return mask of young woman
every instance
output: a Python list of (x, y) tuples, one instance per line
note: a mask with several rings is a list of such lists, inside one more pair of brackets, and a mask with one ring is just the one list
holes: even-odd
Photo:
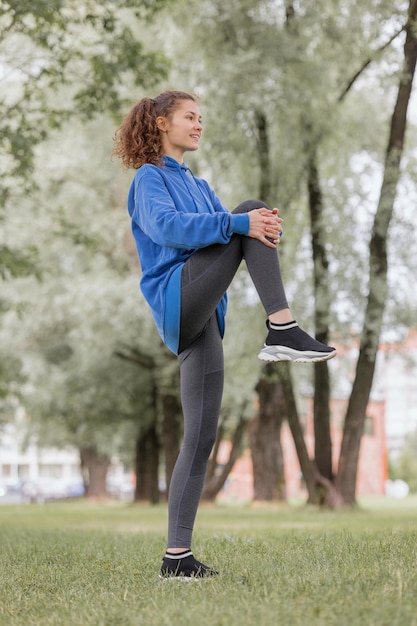
[(168, 90), (154, 98), (144, 98), (135, 105), (115, 134), (114, 154), (120, 157), (124, 166), (137, 169), (128, 197), (128, 207), (142, 271), (141, 290), (150, 307), (161, 339), (178, 357), (181, 381), (181, 396), (184, 419), (184, 440), (171, 480), (169, 496), (168, 546), (159, 576), (187, 580), (218, 574), (213, 569), (196, 560), (191, 551), (193, 526), (204, 482), (207, 462), (215, 439), (223, 388), (223, 358), (222, 341), (227, 301), (226, 292), (243, 258), (267, 315), (267, 337), (258, 357), (266, 361), (321, 362), (336, 356), (335, 349), (318, 342), (298, 327), (289, 309), (282, 281), (276, 246), (282, 233), (282, 222), (277, 209), (271, 209), (261, 201), (245, 201), (231, 213), (225, 208), (205, 180), (196, 178), (184, 162), (184, 152), (197, 150), (202, 132), (202, 121), (197, 99), (191, 94)]

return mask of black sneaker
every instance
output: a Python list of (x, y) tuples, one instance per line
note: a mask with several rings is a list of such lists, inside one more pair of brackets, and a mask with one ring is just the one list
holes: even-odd
[(219, 574), (217, 571), (195, 559), (191, 550), (178, 555), (178, 557), (170, 554), (166, 554), (163, 560), (159, 577), (159, 581), (164, 582), (162, 581), (174, 580), (187, 582), (215, 576)]
[[(289, 361), (307, 363), (316, 363), (329, 360), (337, 354), (336, 349), (328, 346), (314, 339), (299, 327), (295, 321), (286, 324), (272, 325), (267, 321), (268, 334), (264, 346), (258, 355), (259, 360), (271, 362), (284, 361)], [(274, 326), (278, 326), (280, 330), (274, 329)]]

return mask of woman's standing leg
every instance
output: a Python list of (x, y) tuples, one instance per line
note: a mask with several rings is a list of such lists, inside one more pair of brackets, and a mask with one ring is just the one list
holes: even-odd
[(205, 477), (207, 462), (216, 437), (218, 418), (222, 399), (224, 374), (223, 348), (216, 317), (214, 315), (209, 321), (203, 334), (190, 346), (181, 352), (179, 356), (182, 406), (184, 415), (184, 436), (181, 451), (175, 467), (170, 485), (170, 493), (169, 512), (171, 521), (168, 538), (168, 547), (190, 547), (194, 520)]
[(179, 358), (181, 381), (181, 394), (184, 419), (184, 435), (182, 447), (176, 463), (170, 484), (168, 509), (169, 515), (168, 540), (168, 549), (161, 568), (161, 577), (171, 576), (182, 577), (215, 575), (215, 571), (195, 559), (190, 550), (194, 523), (206, 473), (207, 462), (215, 440), (223, 390), (224, 370), (222, 341), (219, 330), (216, 316), (213, 315), (198, 338), (180, 353)]

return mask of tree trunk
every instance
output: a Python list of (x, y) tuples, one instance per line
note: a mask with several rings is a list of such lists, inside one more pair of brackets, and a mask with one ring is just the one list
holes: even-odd
[(256, 387), (259, 399), (259, 410), (258, 414), (251, 424), (249, 430), (250, 447), (251, 451), (253, 470), (254, 500), (270, 501), (275, 500), (285, 500), (285, 484), (283, 454), (280, 437), (282, 423), (287, 411), (282, 387), (276, 375), (272, 364), (266, 364), (264, 368), (264, 375), (259, 381)]
[(111, 463), (109, 457), (105, 455), (100, 455), (94, 447), (80, 448), (80, 458), (81, 466), (85, 488), (86, 497), (91, 498), (103, 498), (107, 496), (107, 492), (106, 483), (107, 473)]
[[(134, 501), (149, 501), (153, 503), (159, 502), (160, 495), (159, 488), (159, 467), (160, 445), (157, 429), (159, 407), (162, 403), (162, 442), (165, 460), (166, 495), (168, 493), (172, 472), (179, 450), (181, 423), (181, 409), (175, 394), (162, 393), (159, 386), (158, 365), (153, 357), (143, 353), (135, 348), (129, 347), (124, 350), (117, 350), (116, 355), (123, 359), (133, 362), (147, 370), (152, 375), (151, 390), (151, 405), (153, 417), (153, 425), (139, 435), (136, 444), (135, 468), (136, 472), (136, 483)], [(175, 381), (173, 386), (178, 387)], [(169, 358), (175, 358), (172, 354)]]
[(254, 111), (257, 134), (256, 133), (260, 174), (259, 195), (259, 199), (265, 202), (269, 202), (271, 195), (271, 169), (269, 145), (268, 124), (267, 119), (263, 111), (258, 109)]
[(179, 453), (182, 433), (182, 414), (181, 405), (176, 394), (169, 394), (165, 393), (162, 397), (162, 439), (163, 455), (165, 462), (165, 478), (166, 486), (165, 495), (169, 494), (169, 488), (173, 470)]
[[(316, 477), (318, 472), (314, 462), (309, 457), (305, 442), (296, 404), (290, 370), (288, 363), (280, 363), (275, 365), (275, 372), (281, 385), (285, 399), (287, 417), (295, 445), (302, 473), (307, 487), (309, 503), (316, 503), (318, 495)], [(260, 172), (260, 198), (271, 201), (271, 170), (269, 144), (268, 126), (266, 117), (262, 111), (256, 109), (255, 116), (257, 135), (257, 144)], [(312, 169), (309, 178), (309, 189), (312, 195), (311, 204), (316, 207), (315, 198), (319, 199), (321, 204), (321, 196), (317, 195), (318, 185), (317, 169)], [(293, 3), (289, 1), (286, 5), (286, 27), (293, 27), (295, 13)], [(260, 424), (256, 424), (255, 430)]]
[(296, 450), (299, 463), (308, 494), (308, 503), (313, 504), (317, 504), (316, 478), (317, 470), (314, 461), (310, 459), (306, 445), (294, 395), (289, 362), (277, 363), (277, 370), (283, 389), (286, 402), (288, 422)]
[[(317, 164), (317, 149), (315, 147), (309, 151), (308, 170), (308, 190), (311, 225), (314, 278), (315, 309), (314, 314), (316, 338), (327, 345), (329, 336), (330, 298), (328, 267), (329, 267), (325, 244), (325, 225), (323, 215), (323, 203)], [(327, 363), (321, 363), (314, 366), (314, 409), (315, 462), (317, 469), (323, 477), (331, 481), (333, 476), (332, 463), (332, 446), (330, 424), (330, 385), (329, 372)]]
[(246, 428), (246, 421), (242, 414), (233, 434), (231, 448), (228, 459), (224, 465), (220, 473), (216, 474), (217, 460), (217, 454), (223, 437), (224, 429), (222, 426), (219, 427), (212, 455), (209, 462), (206, 477), (205, 483), (202, 495), (202, 500), (209, 501), (214, 501), (220, 491), (223, 487), (233, 467), (241, 452), (243, 438)]
[(134, 498), (135, 502), (142, 501), (148, 501), (154, 504), (159, 503), (159, 482), (158, 478), (159, 466), (159, 442), (155, 423), (147, 431), (142, 433), (138, 438), (136, 444), (136, 456), (135, 460), (136, 478), (136, 482)]
[(404, 71), (401, 77), (396, 101), (392, 115), (390, 133), (387, 147), (383, 180), (370, 243), (370, 267), (369, 292), (355, 378), (347, 410), (336, 484), (345, 503), (350, 505), (355, 503), (357, 469), (360, 444), (365, 418), (365, 413), (371, 390), (380, 335), (387, 294), (387, 234), (392, 215), (398, 180), (400, 175), (400, 165), (405, 135), (407, 112), (417, 60), (417, 39), (415, 33), (415, 27), (417, 16), (417, 0), (410, 0), (409, 9), (409, 17), (406, 27), (406, 38), (404, 46)]
[(278, 364), (280, 378), (286, 400), (288, 422), (294, 442), (301, 470), (306, 486), (308, 493), (308, 504), (325, 504), (332, 507), (340, 506), (341, 502), (340, 497), (332, 482), (324, 476), (318, 471), (314, 460), (310, 459), (304, 438), (302, 426), (299, 417), (292, 385), (289, 363)]

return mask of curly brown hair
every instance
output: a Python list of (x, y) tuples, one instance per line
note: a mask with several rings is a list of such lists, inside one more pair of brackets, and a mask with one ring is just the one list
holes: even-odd
[(131, 110), (115, 133), (114, 138), (113, 154), (121, 159), (123, 166), (127, 169), (132, 168), (137, 169), (146, 163), (157, 165), (161, 165), (161, 149), (160, 132), (156, 124), (156, 118), (160, 116), (169, 118), (183, 100), (197, 101), (196, 97), (188, 93), (180, 91), (165, 91), (153, 99), (148, 97), (141, 99)]

